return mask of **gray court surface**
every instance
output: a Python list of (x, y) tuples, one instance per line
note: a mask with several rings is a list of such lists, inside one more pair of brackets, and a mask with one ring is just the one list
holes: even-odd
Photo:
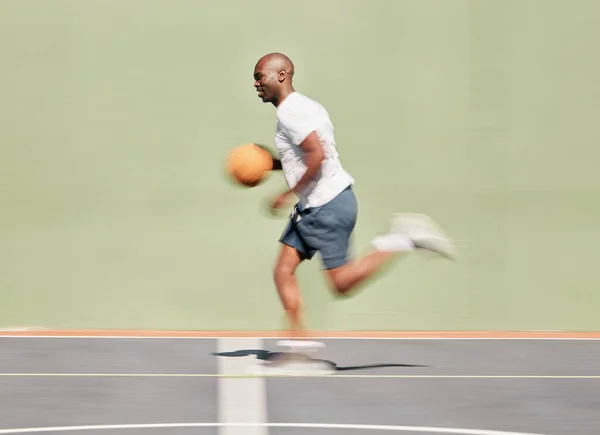
[(427, 339), (340, 339), (322, 340), (327, 346), (314, 356), (328, 361), (336, 368), (334, 374), (310, 376), (256, 376), (251, 369), (268, 361), (281, 350), (272, 339), (74, 338), (0, 337), (0, 433), (139, 434), (305, 435), (376, 434), (386, 432), (416, 435), (444, 433), (478, 435), (540, 434), (547, 435), (600, 435), (600, 340)]

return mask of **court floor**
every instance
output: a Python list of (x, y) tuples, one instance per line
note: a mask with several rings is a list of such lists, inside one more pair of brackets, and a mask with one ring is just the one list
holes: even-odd
[(528, 337), (450, 336), (348, 337), (322, 338), (326, 346), (313, 357), (329, 364), (331, 374), (292, 375), (261, 371), (281, 350), (275, 337), (174, 335), (96, 334), (83, 335), (18, 334), (0, 333), (0, 434), (35, 433), (154, 435), (179, 434), (268, 435), (377, 435), (378, 431), (407, 434), (526, 435), (600, 435), (600, 337)]

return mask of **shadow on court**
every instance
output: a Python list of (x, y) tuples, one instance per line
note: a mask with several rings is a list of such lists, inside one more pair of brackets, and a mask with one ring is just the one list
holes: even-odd
[[(246, 349), (229, 352), (212, 353), (213, 356), (230, 357), (245, 357), (254, 355), (257, 359), (268, 362), (273, 362), (291, 353), (283, 352), (273, 352), (261, 349)], [(326, 364), (336, 371), (341, 371), (360, 370), (378, 368), (401, 367), (429, 367), (424, 365), (401, 364), (393, 363), (383, 363), (355, 366), (339, 366), (332, 361), (313, 358), (309, 358), (313, 362), (318, 362)]]

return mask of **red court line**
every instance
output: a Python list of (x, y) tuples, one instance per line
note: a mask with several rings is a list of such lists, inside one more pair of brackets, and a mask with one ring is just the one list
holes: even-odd
[[(600, 339), (600, 331), (585, 331), (581, 332), (573, 331), (310, 331), (306, 334), (306, 338), (513, 338), (517, 339), (522, 338), (530, 339), (534, 338), (561, 339), (567, 338), (574, 339)], [(127, 337), (134, 338), (138, 337), (165, 338), (229, 338), (253, 337), (268, 338), (289, 338), (289, 334), (285, 331), (209, 331), (144, 330), (78, 329), (38, 329), (34, 330), (0, 330), (0, 337), (12, 336), (35, 337)]]

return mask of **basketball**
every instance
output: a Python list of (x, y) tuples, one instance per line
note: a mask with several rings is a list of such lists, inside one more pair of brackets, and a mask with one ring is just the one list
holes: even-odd
[(239, 184), (249, 187), (253, 187), (262, 182), (268, 171), (272, 170), (273, 164), (273, 160), (271, 154), (266, 150), (255, 144), (251, 143), (238, 146), (231, 150), (227, 156), (226, 163), (226, 169), (230, 176)]

